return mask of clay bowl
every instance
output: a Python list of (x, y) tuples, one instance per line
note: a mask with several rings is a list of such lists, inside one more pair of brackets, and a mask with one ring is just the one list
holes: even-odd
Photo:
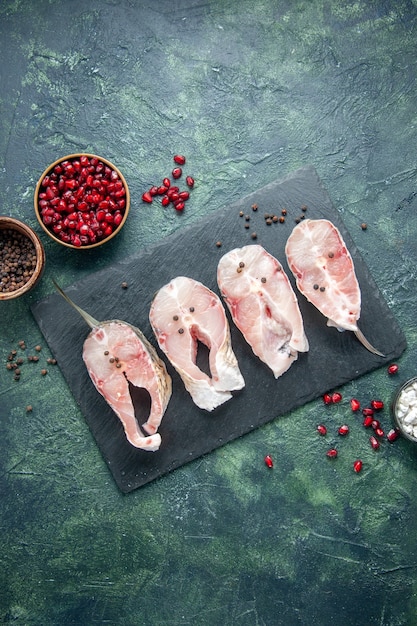
[(130, 205), (130, 195), (127, 183), (119, 169), (105, 158), (87, 153), (76, 153), (60, 158), (46, 168), (37, 182), (34, 197), (34, 207), (37, 218), (44, 231), (56, 242), (69, 248), (80, 250), (96, 248), (113, 239), (122, 229), (128, 216)]
[[(28, 243), (29, 249), (26, 251), (35, 256), (34, 262), (24, 270), (29, 274), (24, 278), (19, 280), (18, 285), (10, 291), (5, 290), (13, 279), (8, 269), (7, 275), (3, 277), (3, 272), (6, 271), (5, 259), (0, 256), (0, 300), (8, 300), (20, 297), (32, 289), (39, 280), (43, 272), (45, 264), (45, 254), (43, 246), (38, 236), (29, 226), (17, 219), (6, 216), (0, 216), (0, 253), (3, 249), (3, 246), (8, 245), (7, 241), (10, 240), (13, 247), (13, 241), (18, 241), (19, 245)], [(22, 258), (22, 265), (25, 261)], [(9, 253), (6, 257), (10, 258)]]

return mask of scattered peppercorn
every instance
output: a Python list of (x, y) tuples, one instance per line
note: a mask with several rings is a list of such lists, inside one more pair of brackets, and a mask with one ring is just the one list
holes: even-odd
[(285, 218), (284, 216), (280, 216), (279, 221), (280, 223), (284, 223), (285, 222)]
[(216, 245), (218, 248), (222, 246), (222, 242), (221, 241), (217, 241), (216, 244)]
[(367, 225), (366, 223), (362, 223), (361, 225), (361, 229), (363, 230), (367, 230)]
[(41, 371), (41, 375), (44, 376), (48, 373), (47, 369), (42, 369)]
[(253, 204), (252, 207), (251, 207), (254, 212), (256, 212), (258, 210), (258, 206), (257, 204)]
[(284, 207), (281, 211), (281, 213), (284, 217), (285, 216), (287, 215), (287, 211)]
[(271, 225), (272, 224), (272, 220), (271, 218), (267, 218), (265, 221), (267, 225)]
[(122, 289), (127, 289), (128, 287), (128, 283), (125, 281), (123, 281), (121, 285)]
[(255, 232), (254, 231), (251, 235), (251, 237), (253, 240), (257, 239), (257, 233)]
[(27, 405), (26, 408), (26, 412), (32, 412), (33, 408), (31, 405)]
[(301, 211), (305, 212), (306, 210), (307, 212), (307, 207), (306, 205), (302, 205), (301, 207)]
[(39, 352), (43, 349), (42, 348), (40, 345), (36, 345), (38, 346), (35, 346), (35, 349), (38, 353)]
[(183, 334), (184, 333), (184, 329), (182, 328), (181, 327), (178, 331), (179, 334)]
[(274, 215), (272, 219), (272, 220), (274, 223), (278, 222), (278, 216)]

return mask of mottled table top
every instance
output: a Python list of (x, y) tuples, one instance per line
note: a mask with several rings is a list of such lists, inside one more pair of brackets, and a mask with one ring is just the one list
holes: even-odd
[[(347, 625), (410, 626), (415, 623), (417, 564), (417, 447), (402, 438), (372, 450), (360, 416), (352, 413), (349, 400), (355, 396), (365, 407), (375, 397), (386, 403), (379, 419), (386, 431), (391, 427), (390, 402), (399, 384), (416, 374), (417, 161), (416, 144), (417, 5), (414, 0), (358, 2), (282, 0), (153, 1), (5, 0), (0, 4), (0, 213), (22, 219), (38, 232), (46, 249), (47, 265), (40, 285), (19, 300), (0, 303), (0, 476), (0, 622), (26, 625), (119, 624), (180, 626)], [(389, 376), (385, 365), (338, 388), (343, 401), (327, 407), (318, 398), (126, 495), (118, 489), (59, 367), (46, 362), (53, 355), (32, 314), (31, 306), (53, 293), (52, 277), (65, 287), (108, 268), (304, 166), (314, 166), (408, 343), (396, 376)], [(101, 249), (78, 253), (56, 245), (40, 228), (33, 213), (33, 192), (39, 176), (48, 164), (63, 155), (83, 151), (102, 155), (118, 165), (128, 181), (132, 201), (131, 212), (122, 233)], [(183, 214), (141, 202), (142, 192), (170, 171), (173, 153), (183, 153), (197, 184)], [(19, 382), (5, 368), (8, 353), (23, 339), (27, 357), (40, 345), (39, 362), (24, 362)], [(350, 425), (350, 434), (342, 440), (336, 430), (341, 423)], [(325, 450), (336, 444), (339, 458), (328, 460)], [(327, 437), (317, 435), (317, 423), (327, 424)], [(361, 458), (363, 471), (356, 475), (352, 463)], [(268, 453), (274, 461), (273, 469), (263, 463)]]

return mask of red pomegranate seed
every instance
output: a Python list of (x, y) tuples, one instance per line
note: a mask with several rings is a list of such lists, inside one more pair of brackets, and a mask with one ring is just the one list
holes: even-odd
[(391, 429), (387, 434), (387, 440), (392, 443), (393, 442), (399, 437), (400, 433), (399, 429), (397, 428), (393, 428), (395, 429)]
[(151, 195), (150, 191), (147, 191), (142, 194), (142, 200), (147, 203), (152, 203), (153, 199), (152, 198), (152, 193)]
[(332, 403), (333, 402), (332, 397), (330, 394), (326, 393), (323, 396), (323, 402), (327, 405)]
[(172, 169), (172, 175), (174, 179), (177, 179), (181, 177), (182, 173), (182, 169), (179, 167)]
[(332, 458), (336, 458), (338, 454), (337, 450), (334, 448), (330, 449), (326, 452), (327, 457)]
[(375, 429), (375, 434), (379, 437), (383, 438), (385, 434), (383, 429), (380, 427), (379, 427)]
[(187, 191), (183, 191), (178, 194), (180, 199), (184, 201), (188, 200), (189, 198), (189, 192)]
[(169, 205), (171, 201), (169, 197), (170, 196), (164, 195), (161, 200), (162, 206), (166, 207), (167, 206)]
[(376, 438), (375, 436), (371, 436), (369, 439), (371, 446), (374, 450), (376, 450), (380, 447), (380, 443), (379, 442)]
[(158, 187), (157, 192), (158, 195), (164, 195), (168, 191), (168, 187), (164, 186), (166, 185), (161, 185), (163, 186)]
[(371, 406), (374, 410), (379, 411), (383, 409), (384, 407), (384, 402), (381, 400), (372, 400), (371, 402)]
[(353, 398), (350, 401), (351, 408), (354, 413), (360, 409), (360, 403), (357, 399)]
[(158, 194), (158, 187), (156, 186), (151, 186), (148, 193), (152, 196), (154, 196)]
[(266, 455), (264, 459), (264, 461), (266, 465), (268, 468), (272, 468), (274, 464), (273, 463), (272, 457), (270, 455)]
[(341, 425), (338, 430), (339, 435), (344, 436), (345, 436), (349, 433), (349, 429), (348, 425)]
[(371, 416), (365, 416), (365, 417), (363, 421), (363, 426), (367, 428), (370, 427), (371, 427), (373, 420)]
[(180, 165), (184, 165), (186, 161), (186, 157), (182, 155), (175, 155), (173, 158), (174, 162)]
[(372, 417), (374, 414), (374, 410), (371, 408), (367, 407), (362, 410), (362, 414), (366, 417), (368, 416)]
[(379, 420), (375, 419), (373, 419), (371, 425), (374, 430), (375, 430), (380, 427), (380, 423)]
[(387, 369), (389, 375), (394, 375), (398, 373), (399, 368), (397, 364), (390, 364)]
[(169, 178), (164, 178), (162, 184), (169, 189), (171, 185), (171, 182)]
[(327, 429), (325, 425), (321, 424), (320, 423), (317, 427), (317, 430), (320, 435), (325, 436), (327, 433)]
[(182, 201), (176, 201), (174, 204), (175, 209), (180, 212), (184, 210), (185, 206), (185, 203)]
[(363, 466), (363, 462), (360, 460), (356, 460), (353, 465), (354, 470), (357, 474), (358, 473), (361, 471)]
[(342, 395), (338, 392), (334, 392), (332, 395), (332, 401), (333, 403), (337, 403), (341, 402), (342, 398)]
[(195, 183), (194, 179), (190, 176), (187, 176), (186, 179), (186, 183), (189, 188), (193, 188)]

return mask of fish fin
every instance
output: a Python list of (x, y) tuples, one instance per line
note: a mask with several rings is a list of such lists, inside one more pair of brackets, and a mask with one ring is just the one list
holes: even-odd
[(354, 332), (355, 335), (362, 345), (369, 351), (374, 354), (378, 356), (385, 357), (385, 355), (380, 352), (370, 344), (370, 343), (365, 337), (358, 327)]
[(91, 328), (96, 328), (101, 324), (99, 322), (73, 302), (65, 292), (61, 288), (53, 278), (52, 281), (56, 289), (60, 294), (71, 306), (77, 310), (77, 311)]

